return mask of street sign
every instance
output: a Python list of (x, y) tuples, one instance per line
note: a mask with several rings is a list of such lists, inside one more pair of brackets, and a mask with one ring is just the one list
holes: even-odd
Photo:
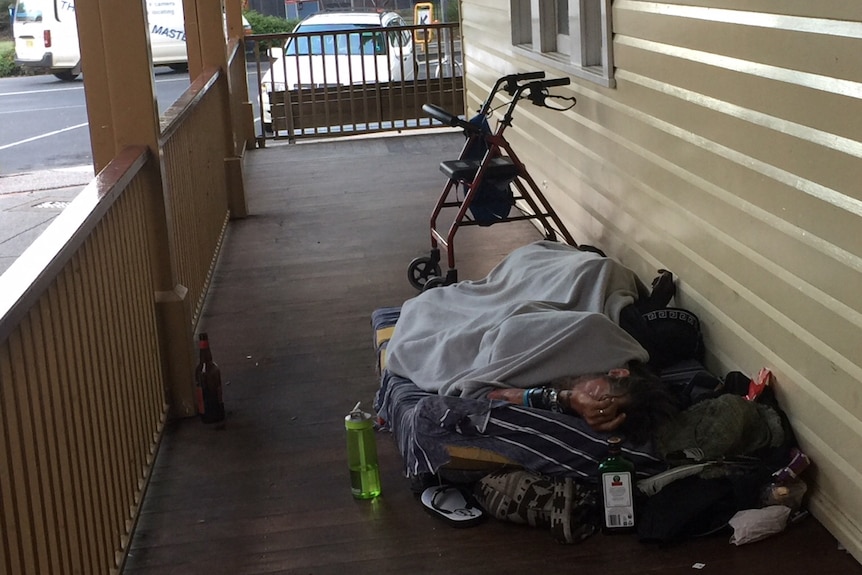
[[(426, 26), (435, 23), (433, 12), (435, 8), (431, 2), (419, 2), (414, 7), (414, 25), (421, 26)], [(433, 40), (434, 30), (422, 29), (424, 30), (414, 30), (414, 42), (426, 44)]]

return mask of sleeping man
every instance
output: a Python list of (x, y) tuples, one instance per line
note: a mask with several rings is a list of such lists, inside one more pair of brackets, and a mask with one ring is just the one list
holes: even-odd
[(539, 408), (579, 417), (594, 430), (600, 432), (616, 432), (635, 444), (647, 443), (654, 431), (678, 412), (677, 400), (659, 379), (641, 367), (631, 364), (631, 368), (614, 368), (605, 373), (592, 373), (558, 379), (545, 386), (523, 390), (515, 388), (497, 388), (488, 392), (487, 398), (493, 400), (498, 399), (513, 404)]
[[(611, 259), (555, 242), (540, 241), (515, 250), (484, 278), (429, 290), (405, 302), (387, 348), (387, 370), (392, 376), (409, 380), (424, 392), (410, 415), (416, 452), (406, 458), (418, 469), (435, 468), (447, 458), (436, 445), (442, 441), (488, 448), (544, 473), (590, 475), (605, 451), (609, 432), (624, 433), (632, 450), (639, 446), (645, 462), (660, 465), (646, 443), (657, 424), (675, 413), (674, 398), (647, 368), (649, 353), (619, 322), (647, 290), (632, 271)], [(540, 386), (550, 411), (540, 411), (530, 407)], [(535, 452), (542, 452), (542, 461), (531, 460)], [(383, 397), (382, 408), (392, 404)]]

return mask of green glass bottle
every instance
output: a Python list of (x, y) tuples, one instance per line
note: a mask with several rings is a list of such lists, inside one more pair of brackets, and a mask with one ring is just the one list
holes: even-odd
[(371, 414), (361, 411), (358, 403), (345, 418), (345, 424), (347, 435), (348, 464), (350, 476), (352, 495), (358, 499), (371, 499), (380, 495), (381, 491), (374, 427)]
[(599, 465), (599, 485), (603, 508), (603, 527), (605, 532), (624, 532), (631, 531), (635, 526), (634, 485), (635, 471), (634, 464), (623, 456), (621, 447), (622, 439), (618, 437), (610, 437), (608, 441), (608, 455)]

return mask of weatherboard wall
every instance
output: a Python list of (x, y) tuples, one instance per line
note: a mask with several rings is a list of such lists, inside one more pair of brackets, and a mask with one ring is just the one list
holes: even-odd
[(779, 400), (788, 413), (801, 444), (816, 464), (803, 477), (811, 485), (810, 509), (856, 557), (862, 561), (862, 313), (862, 64), (862, 3), (841, 1), (748, 1), (649, 2), (621, 0), (612, 3), (614, 85), (610, 87), (579, 78), (550, 58), (531, 58), (511, 45), (510, 1), (464, 0), (461, 6), (468, 109), (476, 110), (498, 76), (518, 71), (544, 69), (549, 76), (571, 75), (573, 84), (554, 93), (578, 98), (576, 107), (564, 113), (525, 105), (517, 110), (509, 138), (579, 242), (596, 244), (650, 281), (659, 267), (672, 270), (678, 276), (678, 305), (694, 310), (702, 320), (708, 348), (708, 366), (720, 375), (737, 369), (752, 375), (765, 366), (774, 372)]

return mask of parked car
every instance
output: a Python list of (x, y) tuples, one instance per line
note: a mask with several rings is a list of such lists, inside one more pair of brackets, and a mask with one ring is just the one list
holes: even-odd
[[(57, 78), (66, 81), (75, 80), (81, 72), (82, 67), (74, 2), (67, 0), (17, 0), (14, 11), (13, 30), (15, 45), (15, 63), (23, 68), (47, 69)], [(181, 0), (148, 0), (146, 5), (152, 61), (155, 66), (168, 66), (177, 71), (187, 71), (188, 65), (183, 4)], [(251, 25), (243, 15), (242, 20), (244, 36), (252, 33)]]
[(262, 124), (267, 131), (272, 131), (272, 119), (270, 107), (270, 92), (329, 86), (363, 85), (384, 82), (414, 79), (416, 72), (413, 39), (410, 31), (391, 29), (407, 25), (399, 14), (392, 12), (333, 12), (313, 14), (299, 23), (286, 47), (270, 49), (271, 64), (260, 83), (262, 99)]

